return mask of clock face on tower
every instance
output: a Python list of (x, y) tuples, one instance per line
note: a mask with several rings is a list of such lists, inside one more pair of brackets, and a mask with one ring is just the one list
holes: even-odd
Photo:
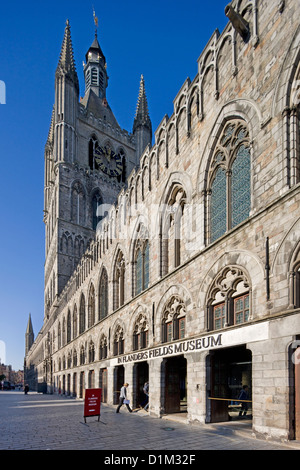
[(115, 154), (113, 150), (107, 146), (101, 147), (97, 146), (94, 151), (94, 157), (95, 161), (100, 169), (106, 174), (112, 177), (116, 177), (120, 175), (123, 169), (122, 158), (120, 154)]

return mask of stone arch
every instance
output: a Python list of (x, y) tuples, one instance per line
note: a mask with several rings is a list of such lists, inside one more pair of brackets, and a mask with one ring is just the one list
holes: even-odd
[(176, 298), (180, 298), (184, 303), (186, 311), (187, 322), (186, 327), (186, 337), (192, 332), (189, 329), (189, 316), (192, 312), (194, 305), (191, 295), (187, 288), (181, 285), (177, 284), (170, 287), (165, 293), (160, 300), (157, 306), (156, 315), (156, 319), (154, 327), (155, 335), (156, 339), (161, 337), (161, 327), (163, 319), (164, 311), (166, 305), (172, 297)]
[(111, 340), (112, 346), (113, 355), (116, 356), (124, 353), (125, 349), (125, 340), (128, 336), (126, 327), (124, 321), (120, 319), (117, 319), (113, 325), (112, 328)]
[(275, 86), (272, 107), (272, 116), (275, 116), (283, 112), (285, 108), (291, 106), (291, 100), (293, 87), (293, 83), (297, 73), (297, 69), (300, 59), (300, 27), (299, 25), (289, 47), (283, 63)]
[(300, 262), (299, 254), (300, 246), (299, 239), (300, 241), (300, 217), (289, 227), (281, 241), (281, 242), (276, 251), (270, 272), (274, 279), (285, 279), (286, 283), (286, 288), (288, 291), (287, 308), (295, 308), (299, 301), (296, 298), (298, 290), (297, 284), (298, 258)]
[(98, 304), (98, 320), (102, 320), (103, 319), (108, 315), (109, 309), (109, 280), (107, 271), (106, 266), (102, 265), (99, 271), (98, 282), (97, 280)]
[(256, 318), (259, 314), (259, 300), (263, 297), (265, 300), (265, 275), (263, 263), (261, 261), (256, 255), (244, 250), (237, 251), (234, 250), (228, 251), (222, 255), (212, 264), (203, 277), (203, 280), (199, 288), (199, 292), (197, 300), (197, 305), (199, 309), (200, 318), (205, 318), (206, 314), (206, 309), (212, 284), (217, 277), (227, 268), (233, 267), (238, 270), (244, 273), (248, 280), (251, 291), (251, 298), (252, 316)]
[(255, 142), (253, 142), (253, 136), (258, 135), (262, 122), (262, 115), (258, 106), (254, 101), (246, 99), (237, 99), (227, 103), (227, 104), (222, 107), (214, 124), (205, 145), (203, 155), (198, 169), (197, 184), (197, 189), (199, 196), (205, 188), (205, 181), (208, 167), (220, 136), (227, 122), (231, 120), (238, 119), (245, 121), (249, 129), (250, 141), (254, 146), (254, 152), (255, 150)]
[[(151, 322), (150, 315), (145, 305), (139, 305), (134, 311), (131, 316), (131, 317), (128, 329), (128, 338), (130, 338), (131, 349), (135, 350), (149, 346), (149, 338), (151, 331)], [(134, 344), (134, 334), (144, 334), (143, 341), (138, 344)]]
[(86, 221), (86, 202), (87, 196), (86, 191), (84, 186), (80, 180), (74, 180), (71, 186), (71, 205), (70, 210), (71, 216), (71, 220), (76, 223), (80, 225), (85, 225)]

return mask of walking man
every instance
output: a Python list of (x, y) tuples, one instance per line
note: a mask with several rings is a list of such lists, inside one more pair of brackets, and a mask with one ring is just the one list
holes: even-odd
[(119, 413), (119, 411), (122, 405), (125, 404), (129, 412), (133, 412), (132, 411), (129, 405), (129, 400), (127, 400), (127, 388), (129, 384), (127, 383), (125, 383), (121, 388), (120, 396), (119, 400), (119, 404), (117, 408), (116, 413)]

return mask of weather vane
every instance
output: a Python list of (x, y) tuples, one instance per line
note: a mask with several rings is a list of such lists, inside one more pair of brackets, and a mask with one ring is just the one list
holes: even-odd
[(96, 16), (94, 6), (93, 7), (93, 14), (95, 26), (95, 35), (97, 35), (98, 21), (98, 17)]

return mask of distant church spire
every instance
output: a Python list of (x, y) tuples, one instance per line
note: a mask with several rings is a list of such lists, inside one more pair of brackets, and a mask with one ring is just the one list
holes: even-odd
[(34, 335), (31, 318), (31, 314), (29, 314), (29, 318), (26, 331), (25, 338), (25, 352), (26, 356), (31, 347), (34, 342)]
[(79, 83), (75, 63), (72, 43), (70, 31), (70, 27), (69, 20), (67, 20), (66, 23), (65, 31), (59, 60), (58, 65), (56, 70), (56, 74), (59, 75), (63, 74), (68, 76), (74, 84), (79, 91)]
[(143, 75), (141, 75), (140, 86), (137, 106), (135, 118), (134, 123), (133, 129), (134, 131), (136, 127), (143, 125), (141, 126), (147, 126), (151, 128), (151, 123), (149, 115), (147, 99), (145, 89), (145, 84)]
[(133, 133), (135, 134), (137, 142), (137, 154), (139, 158), (146, 147), (149, 143), (151, 146), (152, 136), (152, 126), (149, 114), (146, 93), (145, 88), (145, 84), (143, 75), (141, 75), (139, 93), (137, 106), (136, 113), (133, 126)]

